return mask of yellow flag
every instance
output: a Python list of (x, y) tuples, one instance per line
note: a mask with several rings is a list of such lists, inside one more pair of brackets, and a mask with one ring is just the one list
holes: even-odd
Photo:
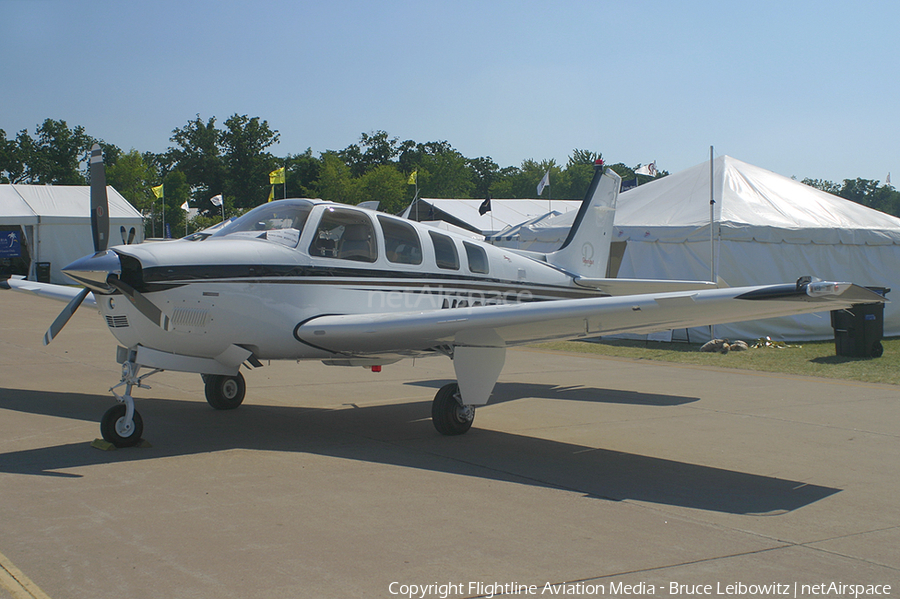
[(158, 185), (160, 186), (153, 187), (151, 188), (155, 196), (155, 197), (159, 199), (163, 197), (164, 186), (162, 185)]
[(417, 182), (417, 169), (410, 174), (408, 181), (408, 185), (415, 185)]
[(282, 167), (269, 173), (270, 184), (274, 185), (277, 184), (285, 184), (285, 169), (286, 168)]
[(269, 202), (273, 201), (274, 197), (274, 184), (270, 187), (270, 191), (267, 202)]

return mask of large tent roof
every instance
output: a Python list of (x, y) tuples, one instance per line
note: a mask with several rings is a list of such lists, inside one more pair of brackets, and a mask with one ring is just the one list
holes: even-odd
[[(728, 156), (721, 156), (713, 161), (714, 181), (715, 218), (723, 239), (769, 242), (868, 245), (885, 245), (900, 244), (900, 219), (816, 189), (794, 180)], [(703, 163), (686, 170), (654, 181), (619, 195), (615, 222), (619, 239), (657, 240), (667, 242), (697, 241), (709, 238), (710, 163)]]
[[(4, 224), (31, 225), (41, 223), (59, 224), (81, 222), (90, 218), (90, 186), (57, 186), (8, 184), (0, 186), (0, 220)], [(110, 219), (142, 219), (141, 214), (122, 196), (113, 187), (107, 186)]]

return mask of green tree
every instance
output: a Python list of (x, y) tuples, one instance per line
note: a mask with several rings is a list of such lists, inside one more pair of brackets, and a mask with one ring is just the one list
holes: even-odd
[(265, 150), (278, 142), (280, 136), (278, 132), (271, 129), (267, 122), (256, 117), (235, 114), (225, 122), (226, 128), (220, 138), (224, 156), (223, 156), (226, 173), (225, 188), (226, 196), (231, 198), (236, 208), (250, 208), (265, 202), (269, 192), (269, 173), (284, 164)]
[(170, 139), (177, 147), (171, 148), (163, 160), (164, 164), (163, 173), (176, 169), (184, 173), (188, 187), (192, 190), (192, 203), (204, 210), (209, 211), (215, 208), (209, 203), (209, 198), (224, 192), (225, 187), (226, 173), (225, 164), (220, 151), (222, 132), (215, 127), (216, 118), (212, 117), (204, 124), (199, 115), (184, 127), (175, 129)]
[[(289, 155), (285, 158), (288, 197), (313, 197), (316, 193), (316, 184), (322, 169), (322, 160), (313, 157), (311, 147), (302, 154), (296, 155)], [(275, 197), (279, 199), (282, 197), (278, 189), (276, 189)]]
[(160, 175), (154, 166), (146, 161), (145, 156), (133, 149), (123, 155), (112, 165), (106, 169), (107, 184), (112, 186), (120, 193), (137, 209), (143, 214), (151, 214), (153, 202), (156, 198), (150, 189), (158, 183)]
[(359, 144), (353, 144), (337, 153), (350, 169), (353, 177), (360, 177), (369, 171), (379, 166), (391, 164), (401, 151), (398, 142), (398, 138), (389, 138), (388, 133), (382, 130), (369, 133), (362, 133)]
[(321, 155), (322, 163), (318, 180), (315, 185), (315, 195), (324, 200), (352, 204), (358, 203), (352, 179), (350, 167), (345, 163), (338, 153), (329, 151)]
[(518, 169), (508, 171), (501, 179), (492, 186), (491, 191), (493, 197), (518, 199), (537, 198), (537, 186), (549, 169), (550, 172), (550, 190), (545, 190), (542, 197), (560, 199), (555, 190), (555, 186), (559, 180), (560, 170), (553, 159), (537, 162), (532, 159), (526, 159)]
[(806, 178), (802, 180), (802, 183), (819, 190), (835, 195), (839, 194), (841, 190), (841, 185), (835, 183), (824, 179), (812, 179)]
[[(185, 221), (187, 214), (181, 207), (190, 197), (190, 191), (185, 173), (179, 170), (172, 170), (163, 177), (164, 193), (163, 201), (165, 205), (164, 210), (165, 222), (169, 227), (172, 237), (179, 238), (185, 234)], [(157, 218), (162, 219), (163, 215), (162, 206), (157, 206)], [(161, 228), (156, 230), (160, 237), (165, 236)]]
[(5, 130), (0, 129), (0, 183), (20, 183), (25, 176), (26, 166), (16, 140), (12, 139), (7, 139)]
[(354, 195), (355, 203), (366, 201), (378, 201), (380, 211), (393, 214), (402, 211), (407, 203), (406, 196), (407, 178), (394, 165), (386, 164), (376, 166), (354, 182), (355, 191)]
[(473, 188), (473, 195), (477, 198), (486, 198), (490, 193), (490, 189), (492, 184), (500, 179), (501, 173), (499, 165), (489, 157), (481, 157), (468, 160), (468, 167)]
[(80, 126), (70, 129), (65, 121), (60, 120), (46, 119), (36, 130), (34, 139), (24, 130), (17, 135), (18, 154), (25, 165), (24, 181), (36, 184), (74, 185), (85, 185), (88, 180), (86, 175), (90, 149), (95, 141), (85, 133), (84, 128)]

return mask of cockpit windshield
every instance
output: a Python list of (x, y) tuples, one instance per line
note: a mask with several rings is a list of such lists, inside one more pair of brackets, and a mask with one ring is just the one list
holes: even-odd
[(246, 237), (264, 239), (292, 247), (296, 247), (306, 221), (313, 206), (312, 202), (305, 200), (282, 200), (261, 205), (226, 225), (212, 235), (213, 238), (232, 237)]

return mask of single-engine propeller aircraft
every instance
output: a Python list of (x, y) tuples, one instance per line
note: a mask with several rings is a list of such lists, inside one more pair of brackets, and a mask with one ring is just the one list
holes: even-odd
[(104, 164), (99, 146), (91, 154), (91, 220), (95, 253), (68, 265), (63, 271), (83, 289), (11, 279), (2, 286), (69, 302), (44, 336), (45, 345), (55, 338), (82, 302), (96, 306), (117, 341), (122, 377), (111, 390), (118, 402), (101, 418), (102, 437), (119, 447), (138, 444), (144, 429), (132, 395), (148, 376), (167, 370), (201, 373), (208, 402), (214, 409), (237, 409), (246, 394), (241, 365), (262, 366), (261, 360), (319, 360), (329, 365), (379, 367), (407, 358), (442, 354), (452, 359), (457, 381), (440, 388), (431, 404), (434, 427), (445, 436), (465, 433), (472, 424), (476, 407), (486, 404), (503, 367), (508, 346), (625, 332), (637, 333), (846, 308), (854, 304), (884, 302), (881, 296), (851, 283), (818, 281), (806, 276), (791, 284), (722, 289), (705, 282), (604, 279), (620, 178), (600, 162), (565, 243), (555, 252), (539, 254), (500, 248), (376, 211), (319, 200), (287, 199), (261, 205), (213, 232), (170, 242), (108, 247), (109, 223)]

